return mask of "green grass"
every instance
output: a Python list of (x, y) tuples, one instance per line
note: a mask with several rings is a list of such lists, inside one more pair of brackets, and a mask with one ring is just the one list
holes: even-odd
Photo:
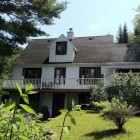
[[(70, 122), (69, 118), (67, 118), (66, 123), (66, 125), (70, 125), (71, 127), (71, 129), (70, 134), (64, 132), (63, 136), (63, 140), (104, 140), (139, 140), (140, 138), (140, 117), (135, 117), (130, 119), (124, 126), (124, 131), (120, 133), (112, 122), (102, 119), (99, 114), (95, 113), (94, 113), (91, 111), (76, 111), (71, 113), (73, 114), (71, 115), (75, 116), (76, 121), (76, 125), (74, 125)], [(57, 133), (57, 138), (55, 138), (55, 140), (59, 140), (59, 137), (61, 129), (60, 124), (62, 127), (63, 116), (59, 116), (51, 120), (50, 122), (46, 123), (46, 128), (52, 130)]]

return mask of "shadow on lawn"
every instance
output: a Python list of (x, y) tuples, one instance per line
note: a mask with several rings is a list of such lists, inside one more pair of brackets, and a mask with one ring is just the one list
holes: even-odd
[(100, 112), (101, 111), (89, 110), (83, 110), (88, 114), (99, 114)]
[(93, 138), (97, 140), (101, 139), (113, 136), (120, 134), (124, 134), (127, 132), (124, 130), (120, 131), (117, 129), (107, 129), (109, 130), (105, 130), (93, 132), (85, 134), (85, 136), (90, 137), (95, 137)]

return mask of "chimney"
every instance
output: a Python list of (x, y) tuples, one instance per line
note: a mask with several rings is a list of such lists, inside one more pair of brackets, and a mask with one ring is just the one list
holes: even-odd
[(67, 38), (71, 41), (74, 39), (74, 35), (73, 30), (71, 27), (67, 33)]

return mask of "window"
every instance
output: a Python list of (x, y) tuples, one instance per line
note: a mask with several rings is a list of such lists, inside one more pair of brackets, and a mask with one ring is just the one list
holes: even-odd
[(67, 52), (67, 42), (56, 42), (56, 55), (65, 55)]
[(55, 75), (54, 76), (55, 80), (55, 84), (65, 84), (66, 70), (66, 68), (55, 68)]
[(84, 75), (84, 78), (101, 78), (101, 68), (99, 67), (80, 67), (80, 71), (79, 75), (80, 73), (79, 77), (82, 78)]
[(42, 78), (41, 77), (42, 69), (40, 68), (24, 68), (23, 70), (23, 74), (24, 78), (38, 79)]

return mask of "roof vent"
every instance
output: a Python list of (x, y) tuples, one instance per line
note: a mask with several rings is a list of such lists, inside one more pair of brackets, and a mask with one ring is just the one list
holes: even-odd
[(74, 35), (73, 30), (71, 27), (67, 33), (67, 38), (71, 41), (74, 39)]

